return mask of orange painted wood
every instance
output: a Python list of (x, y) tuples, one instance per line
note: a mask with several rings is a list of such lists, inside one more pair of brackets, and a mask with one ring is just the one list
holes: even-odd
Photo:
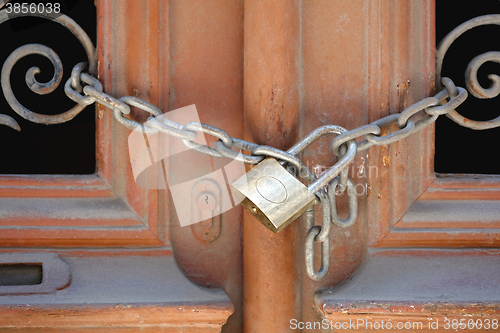
[[(97, 72), (97, 76), (103, 85), (103, 90), (107, 92), (112, 90), (112, 78), (113, 72), (111, 69), (112, 60), (108, 51), (112, 46), (112, 39), (107, 36), (104, 32), (113, 30), (113, 20), (109, 19), (113, 10), (111, 2), (99, 0), (96, 4), (98, 43), (96, 46), (97, 50), (98, 65)], [(112, 124), (114, 121), (112, 113), (103, 106), (100, 105), (96, 106), (97, 111), (96, 124), (96, 167), (98, 175), (107, 183), (110, 184), (112, 180), (112, 164), (104, 156), (112, 156), (112, 147), (110, 144), (110, 135), (112, 128)]]
[(113, 195), (108, 187), (94, 187), (90, 186), (82, 187), (70, 186), (50, 187), (23, 187), (13, 186), (9, 187), (5, 186), (0, 186), (0, 198), (62, 198), (60, 199), (69, 198), (101, 197), (112, 197)]
[(475, 188), (460, 189), (456, 188), (451, 189), (433, 188), (429, 188), (418, 198), (421, 200), (500, 200), (500, 189), (496, 188), (492, 189), (480, 188), (475, 189)]
[[(375, 158), (375, 164), (378, 168), (378, 177), (370, 180), (370, 190), (368, 198), (369, 234), (370, 243), (377, 247), (426, 247), (430, 246), (443, 247), (492, 247), (498, 245), (499, 221), (482, 221), (479, 216), (468, 221), (461, 219), (443, 221), (438, 215), (442, 211), (436, 211), (436, 219), (430, 218), (415, 221), (414, 214), (411, 222), (406, 221), (404, 216), (415, 200), (445, 200), (449, 201), (470, 200), (500, 200), (500, 183), (497, 176), (469, 175), (440, 175), (436, 179), (433, 172), (433, 127), (427, 130), (409, 137), (402, 143), (370, 150), (370, 155)], [(391, 77), (390, 89), (394, 89), (394, 84), (405, 80), (400, 71), (406, 73), (408, 66), (421, 66), (421, 77), (415, 76), (412, 71), (407, 74), (410, 81), (409, 95), (402, 99), (394, 99), (394, 93), (390, 90), (393, 99), (389, 101), (391, 110), (398, 111), (398, 107), (410, 104), (421, 98), (432, 94), (434, 75), (434, 47), (434, 29), (433, 25), (434, 7), (432, 1), (400, 3), (392, 7), (390, 11), (407, 11), (420, 14), (410, 15), (407, 20), (398, 20), (403, 16), (395, 14), (390, 36), (394, 42), (390, 48), (391, 52), (380, 60), (391, 59), (388, 72)], [(412, 38), (406, 38), (407, 44), (400, 44), (404, 35), (411, 32)], [(376, 9), (383, 8), (385, 2), (380, 2)], [(415, 88), (415, 79), (418, 83)]]
[(100, 178), (95, 175), (80, 175), (40, 176), (31, 175), (25, 176), (14, 176), (6, 175), (0, 177), (0, 198), (17, 197), (34, 197), (57, 198), (80, 197), (109, 197), (113, 196), (109, 186), (104, 183)]
[[(500, 320), (500, 308), (494, 304), (471, 304), (467, 306), (452, 303), (438, 304), (407, 302), (363, 302), (365, 303), (355, 302), (351, 306), (347, 305), (340, 309), (331, 305), (327, 305), (320, 309), (324, 317), (334, 325), (337, 323), (346, 323), (345, 328), (337, 331), (348, 333), (363, 332), (370, 333), (378, 330), (382, 331), (402, 333), (405, 332), (421, 332), (426, 333), (451, 331), (451, 328), (444, 326), (448, 323), (444, 319), (448, 319), (450, 325), (454, 319), (459, 323), (465, 319), (466, 324), (468, 319), (481, 320), (484, 324), (488, 318), (491, 324), (492, 319)], [(478, 333), (485, 332), (485, 328), (479, 329), (472, 327), (463, 331)], [(411, 326), (398, 328), (398, 324), (403, 325), (407, 324)], [(387, 329), (389, 322), (392, 328)], [(368, 321), (373, 326), (369, 326)], [(433, 323), (431, 328), (429, 323)], [(386, 329), (379, 328), (384, 326)], [(359, 326), (355, 325), (359, 322)]]
[[(429, 248), (425, 249), (413, 248), (415, 249), (409, 248), (411, 249), (404, 249), (404, 254), (412, 258), (439, 256), (445, 253), (447, 257), (451, 257), (480, 256), (490, 256), (495, 257), (500, 255), (500, 249), (496, 248), (487, 249), (469, 248), (457, 250), (458, 249), (445, 249)], [(386, 257), (397, 256), (402, 254), (402, 250), (396, 248), (394, 249), (384, 249), (379, 251), (375, 251), (371, 254), (374, 258), (381, 257)]]
[(143, 226), (142, 221), (135, 219), (115, 219), (111, 218), (107, 219), (102, 218), (94, 219), (75, 218), (67, 219), (55, 219), (50, 216), (45, 216), (41, 213), (36, 216), (6, 218), (0, 218), (0, 226), (6, 227), (10, 226), (14, 228), (23, 227), (61, 227), (65, 228), (72, 227), (95, 227), (97, 226), (107, 228), (105, 227), (128, 226)]
[[(380, 119), (388, 113), (389, 104), (387, 91), (390, 85), (391, 63), (390, 59), (391, 49), (390, 31), (392, 26), (389, 1), (370, 1), (368, 11), (370, 27), (367, 31), (368, 51), (368, 80), (367, 95), (369, 100), (368, 107), (368, 116), (367, 123)], [(370, 189), (367, 196), (366, 204), (360, 211), (367, 210), (368, 242), (371, 242), (389, 231), (389, 224), (383, 221), (390, 221), (390, 201), (380, 199), (390, 197), (390, 187), (386, 185), (389, 178), (389, 169), (384, 161), (389, 157), (388, 146), (381, 146), (376, 149), (369, 150), (370, 160), (366, 163), (370, 168), (373, 164), (377, 171), (375, 176), (368, 175), (367, 183)]]
[[(307, 135), (311, 130), (322, 125), (333, 124), (342, 126), (348, 130), (367, 123), (369, 118), (368, 110), (370, 103), (368, 96), (368, 81), (370, 68), (367, 58), (372, 46), (366, 41), (372, 24), (379, 24), (370, 14), (371, 1), (314, 1), (302, 1), (301, 15), (302, 19), (301, 36), (302, 65), (301, 80), (301, 110), (300, 137)], [(313, 321), (318, 315), (311, 307), (317, 290), (339, 283), (355, 272), (363, 260), (366, 247), (366, 215), (365, 217), (366, 196), (359, 196), (360, 215), (355, 225), (346, 229), (332, 227), (330, 231), (330, 266), (328, 275), (322, 281), (313, 281), (305, 274), (303, 249), (304, 239), (307, 232), (302, 221), (299, 235), (300, 255), (296, 260), (301, 266), (302, 279), (301, 286), (301, 318), (305, 321)], [(332, 134), (324, 137), (306, 149), (302, 156), (307, 166), (312, 169), (315, 165), (326, 166), (333, 165), (336, 160), (330, 149), (331, 140), (336, 136)], [(367, 152), (361, 152), (350, 166), (350, 176), (358, 183), (366, 183), (366, 178), (358, 177), (358, 168), (367, 166)], [(344, 217), (348, 210), (346, 197), (338, 199), (337, 209)], [(315, 245), (316, 269), (320, 266), (320, 248), (319, 243)], [(321, 223), (321, 210), (318, 205), (316, 209), (316, 225)], [(377, 76), (379, 81), (384, 77)]]
[[(391, 27), (389, 35), (391, 46), (391, 50), (390, 59), (391, 63), (390, 72), (390, 83), (388, 87), (389, 98), (387, 106), (389, 113), (401, 112), (407, 106), (411, 104), (412, 97), (416, 97), (411, 85), (415, 85), (416, 81), (425, 75), (421, 70), (421, 66), (410, 62), (410, 44), (417, 41), (408, 35), (415, 30), (410, 26), (411, 22), (416, 16), (416, 12), (410, 13), (410, 2), (393, 1), (390, 9), (391, 17)], [(402, 215), (415, 197), (414, 190), (411, 185), (420, 179), (411, 174), (411, 158), (413, 149), (418, 157), (419, 154), (418, 145), (415, 145), (413, 140), (402, 140), (389, 146), (388, 151), (388, 156), (391, 162), (389, 166), (389, 170), (390, 176), (387, 183), (391, 191), (391, 198), (385, 198), (398, 204), (391, 204), (391, 218)], [(395, 222), (393, 219), (390, 224)], [(413, 75), (409, 74), (414, 71)]]
[[(377, 247), (409, 247), (413, 246), (420, 247), (434, 246), (439, 247), (493, 247), (498, 246), (500, 231), (500, 220), (485, 220), (484, 216), (490, 216), (495, 215), (495, 211), (487, 213), (479, 206), (475, 209), (482, 210), (483, 215), (480, 214), (468, 220), (464, 220), (460, 217), (453, 219), (453, 212), (442, 211), (448, 206), (444, 202), (442, 206), (432, 217), (427, 216), (417, 221), (413, 214), (411, 222), (407, 221), (404, 216), (382, 237), (373, 245)], [(465, 200), (476, 200), (480, 206), (481, 201), (496, 201), (500, 200), (499, 182), (497, 177), (493, 176), (475, 175), (477, 176), (454, 176), (438, 178), (423, 192), (416, 202), (423, 201), (445, 200), (450, 203), (456, 201), (458, 205)], [(439, 215), (444, 213), (452, 218), (444, 221)], [(474, 205), (473, 201), (467, 205)]]
[[(154, 50), (158, 43), (158, 38), (151, 45), (149, 33), (158, 35), (158, 29), (151, 28), (154, 20), (149, 20), (154, 13), (149, 11), (149, 6), (155, 2), (139, 3), (135, 1), (99, 1), (98, 6), (106, 11), (102, 19), (111, 22), (110, 26), (104, 24), (104, 30), (98, 32), (98, 37), (103, 36), (102, 52), (98, 59), (106, 64), (101, 80), (105, 91), (117, 98), (128, 95), (142, 98), (153, 104), (157, 104), (157, 100), (152, 99), (157, 88), (157, 75), (152, 71), (157, 72), (157, 62), (150, 64), (149, 49)], [(111, 148), (102, 158), (111, 165), (110, 175), (111, 179), (107, 179), (115, 195), (125, 199), (130, 206), (140, 218), (144, 218), (148, 215), (147, 204), (148, 191), (137, 186), (133, 178), (128, 151), (128, 137), (131, 131), (116, 122), (110, 110), (104, 110), (104, 116), (110, 124), (104, 130), (103, 144)], [(147, 118), (148, 114), (131, 107), (131, 117), (141, 122)], [(141, 33), (136, 33), (139, 26)], [(152, 215), (158, 212), (148, 212)], [(130, 20), (133, 24), (129, 25)]]
[[(21, 212), (15, 216), (0, 218), (0, 224), (2, 228), (0, 234), (0, 247), (17, 246), (117, 246), (141, 246), (164, 245), (165, 241), (160, 241), (157, 234), (151, 232), (149, 228), (144, 229), (144, 223), (131, 212), (127, 213), (128, 217), (114, 217), (105, 215), (87, 218), (66, 216), (55, 217), (51, 212), (42, 212), (32, 215), (23, 216)], [(92, 200), (97, 204), (100, 197), (96, 198), (82, 198)], [(85, 214), (80, 208), (79, 215)]]
[(452, 189), (454, 188), (459, 189), (480, 189), (484, 188), (489, 189), (495, 189), (500, 188), (500, 179), (498, 176), (490, 175), (473, 175), (458, 175), (440, 176), (430, 185), (428, 189), (435, 189), (439, 188)]
[[(101, 332), (110, 333), (176, 333), (180, 332), (185, 333), (207, 333), (220, 332), (220, 327), (216, 326), (215, 328), (210, 327), (201, 327), (197, 325), (186, 327), (173, 326), (169, 327), (148, 327), (146, 328), (142, 327), (138, 328), (132, 327), (94, 327), (78, 328), (78, 332), (89, 333), (103, 333)], [(8, 328), (2, 329), (3, 332), (28, 333), (70, 333), (75, 332), (75, 328), (24, 328), (20, 329), (14, 328)]]
[[(159, 88), (158, 107), (164, 112), (171, 110), (170, 107), (170, 0), (159, 1), (158, 10), (159, 28), (158, 39), (159, 37), (158, 54), (159, 59), (158, 66), (158, 82)], [(170, 244), (170, 235), (169, 231), (170, 217), (170, 202), (169, 191), (159, 191), (157, 194), (158, 198), (157, 201), (150, 200), (151, 206), (157, 202), (158, 219), (157, 223), (159, 224), (158, 235), (166, 244)], [(164, 165), (166, 173), (168, 171), (168, 165)], [(155, 208), (150, 206), (148, 209), (152, 210)]]
[[(256, 0), (244, 2), (244, 139), (258, 143), (284, 149), (289, 148), (297, 139), (300, 111), (299, 73), (300, 69), (300, 1), (266, 0)], [(295, 222), (276, 235), (266, 228), (246, 210), (243, 216), (244, 223), (243, 238), (243, 254), (244, 332), (289, 332), (289, 320), (300, 315), (300, 261), (295, 261), (299, 254), (300, 225)]]
[[(315, 307), (321, 318), (334, 325), (334, 332), (393, 332), (445, 332), (449, 330), (480, 332), (471, 326), (457, 330), (445, 326), (447, 318), (451, 327), (452, 321), (467, 322), (472, 319), (483, 323), (490, 322), (490, 329), (482, 331), (498, 331), (491, 327), (491, 320), (500, 320), (500, 307), (497, 290), (498, 278), (498, 249), (459, 249), (393, 249), (391, 250), (371, 250), (367, 258), (363, 270), (342, 285), (319, 292), (315, 298)], [(344, 323), (344, 329), (337, 328)]]
[[(82, 198), (99, 205), (99, 199), (120, 198), (129, 208), (129, 217), (103, 217), (87, 218), (66, 216), (56, 217), (52, 214), (18, 215), (0, 220), (0, 225), (5, 227), (0, 234), (0, 246), (148, 246), (168, 244), (164, 223), (159, 220), (159, 201), (158, 192), (138, 188), (132, 176), (128, 152), (127, 136), (131, 132), (115, 122), (112, 112), (98, 105), (96, 142), (97, 158), (97, 174), (85, 176), (0, 176), (0, 198), (57, 198), (61, 200), (77, 198)], [(120, 97), (126, 95), (137, 96), (158, 105), (159, 101), (158, 57), (159, 37), (159, 2), (149, 2), (123, 1), (119, 3), (101, 0), (96, 2), (98, 22), (98, 76), (107, 93)], [(147, 117), (143, 112), (132, 109), (132, 116), (141, 121)], [(89, 210), (89, 216), (100, 215)], [(141, 34), (137, 34), (137, 26), (141, 26)], [(92, 206), (84, 208), (92, 211)], [(130, 20), (135, 24), (129, 26)], [(134, 49), (138, 52), (127, 52)], [(14, 237), (22, 237), (18, 241)]]
[(497, 176), (479, 175), (472, 175), (468, 177), (449, 177), (437, 178), (426, 190), (419, 198), (419, 200), (500, 200), (500, 181)]
[(467, 235), (468, 229), (500, 229), (500, 215), (499, 219), (495, 221), (483, 221), (479, 220), (457, 221), (458, 220), (440, 221), (433, 220), (427, 221), (424, 220), (420, 221), (415, 221), (409, 222), (402, 220), (395, 224), (395, 228), (402, 230), (399, 231), (405, 231), (403, 229), (464, 229), (460, 231)]
[(13, 186), (20, 187), (24, 186), (29, 187), (49, 187), (82, 186), (91, 186), (95, 187), (100, 186), (105, 186), (103, 180), (96, 175), (0, 175), (0, 186), (4, 186), (6, 187)]
[[(98, 47), (99, 73), (105, 91), (117, 97), (128, 95), (141, 98), (155, 105), (159, 105), (159, 97), (158, 48), (161, 42), (159, 28), (159, 2), (149, 2), (123, 1), (117, 2), (102, 0), (97, 3), (99, 43)], [(141, 220), (145, 221), (153, 236), (167, 245), (169, 239), (165, 235), (165, 226), (159, 220), (159, 202), (158, 191), (143, 189), (137, 186), (133, 178), (128, 151), (128, 143), (127, 139), (130, 131), (117, 123), (108, 109), (98, 109), (98, 153), (102, 154), (98, 164), (98, 173), (109, 183), (114, 194), (124, 200)], [(148, 114), (132, 107), (131, 117), (142, 123), (147, 118)], [(141, 33), (136, 29), (140, 26)]]
[[(396, 112), (434, 92), (434, 4), (432, 0), (413, 2), (377, 0), (361, 1), (304, 0), (300, 1), (175, 1), (97, 0), (99, 76), (106, 92), (118, 97), (131, 94), (159, 106), (163, 112), (195, 103), (203, 121), (227, 130), (233, 136), (286, 149), (314, 128), (324, 124), (337, 124), (351, 129)], [(0, 247), (54, 247), (83, 256), (148, 254), (154, 256), (174, 254), (184, 274), (196, 283), (224, 288), (237, 308), (225, 328), (225, 332), (286, 331), (292, 317), (313, 320), (319, 316), (312, 303), (317, 291), (340, 283), (358, 271), (369, 246), (379, 247), (492, 248), (500, 246), (498, 222), (456, 221), (419, 221), (408, 223), (402, 219), (415, 200), (500, 200), (498, 179), (435, 179), (433, 168), (433, 127), (388, 147), (374, 147), (357, 155), (350, 175), (368, 190), (359, 200), (360, 213), (356, 224), (348, 229), (332, 228), (330, 274), (321, 282), (310, 281), (303, 270), (303, 239), (306, 231), (298, 221), (278, 235), (272, 234), (246, 212), (236, 208), (222, 215), (222, 234), (212, 243), (200, 243), (190, 227), (180, 228), (168, 191), (150, 191), (137, 187), (131, 173), (127, 144), (128, 130), (116, 123), (110, 111), (100, 105), (97, 109), (97, 175), (84, 178), (0, 177), (0, 197), (104, 198), (115, 197), (122, 199), (137, 219), (50, 219), (44, 215), (0, 221), (0, 225), (15, 224), (13, 228), (0, 230)], [(196, 306), (178, 314), (174, 307), (134, 305), (129, 308), (27, 309), (9, 308), (3, 318), (15, 320), (27, 330), (34, 317), (45, 326), (39, 329), (49, 331), (52, 324), (69, 331), (94, 323), (88, 330), (110, 328), (114, 330), (219, 331), (230, 310), (211, 311), (208, 306), (200, 305), (202, 313), (197, 315)], [(357, 308), (336, 309), (332, 306), (324, 308), (326, 318), (410, 318), (424, 316), (433, 309), (418, 303), (413, 307), (395, 303), (383, 309), (371, 309), (367, 303)], [(302, 156), (309, 165), (331, 165), (335, 160), (330, 151), (328, 137), (310, 147)], [(132, 107), (132, 118), (143, 122), (148, 115)], [(378, 169), (366, 178), (357, 174), (360, 167)], [(438, 311), (458, 316), (458, 304)], [(342, 214), (346, 212), (346, 202), (341, 198), (338, 207)], [(140, 317), (152, 318), (151, 326), (144, 326)], [(121, 251), (114, 247), (134, 248)]]
[(2, 229), (0, 243), (2, 247), (103, 247), (111, 247), (122, 246), (141, 247), (162, 246), (165, 244), (153, 234), (149, 229), (143, 227), (141, 228), (98, 228), (91, 230), (83, 228), (77, 229), (53, 229), (45, 228), (23, 229)]
[[(104, 247), (99, 248), (67, 249), (54, 248), (36, 249), (35, 252), (51, 253), (55, 253), (60, 256), (79, 257), (93, 257), (97, 258), (102, 257), (115, 257), (138, 256), (148, 257), (171, 256), (173, 253), (171, 248), (163, 247), (140, 248), (116, 249), (112, 249)], [(0, 249), (0, 254), (7, 253), (33, 253), (33, 249), (11, 249)]]
[(500, 247), (500, 231), (497, 229), (477, 229), (469, 230), (465, 228), (461, 230), (431, 229), (416, 229), (412, 230), (402, 229), (394, 229), (377, 243), (373, 244), (373, 247), (388, 247), (386, 248), (399, 247), (403, 248), (410, 247), (424, 247), (447, 248), (493, 248)]
[[(160, 6), (165, 6), (165, 14), (160, 19), (160, 34), (169, 40), (162, 43), (160, 51), (161, 88), (160, 103), (171, 110), (190, 105), (195, 104), (201, 121), (223, 129), (233, 137), (243, 138), (243, 14), (244, 1), (214, 0), (210, 1), (185, 0), (181, 1), (160, 1)], [(215, 240), (208, 243), (199, 241), (194, 232), (196, 226), (181, 227), (178, 221), (177, 215), (168, 193), (164, 193), (159, 207), (165, 219), (169, 221), (167, 231), (177, 262), (189, 279), (201, 285), (207, 285), (224, 288), (237, 309), (229, 319), (225, 329), (228, 333), (241, 331), (243, 310), (242, 301), (242, 207), (238, 206), (220, 215), (221, 225), (221, 232)], [(167, 167), (168, 174), (173, 177), (183, 174), (187, 167), (192, 167), (194, 178), (206, 176), (206, 168), (196, 167), (210, 162), (213, 168), (229, 163), (227, 159), (213, 159), (201, 154), (192, 154), (189, 166), (176, 162), (176, 156), (170, 158)], [(206, 143), (213, 144), (217, 138), (205, 134)], [(168, 43), (169, 50), (164, 44)]]
[(83, 306), (78, 304), (62, 306), (0, 306), (0, 331), (13, 327), (17, 328), (17, 332), (32, 329), (40, 330), (44, 329), (71, 330), (96, 330), (112, 329), (123, 330), (127, 332), (139, 331), (172, 332), (220, 332), (222, 326), (233, 310), (231, 304), (188, 304), (182, 305), (165, 303), (167, 304), (128, 304)]
[[(372, 4), (374, 18), (380, 17), (381, 26), (374, 25), (370, 31), (375, 48), (370, 64), (380, 71), (372, 76), (374, 93), (387, 91), (387, 99), (372, 99), (375, 103), (370, 105), (370, 116), (377, 119), (388, 113), (400, 112), (407, 106), (433, 93), (434, 85), (434, 1), (408, 2), (395, 2), (389, 6), (389, 2), (381, 1)], [(369, 149), (369, 166), (377, 168), (377, 175), (368, 179), (369, 187), (367, 213), (369, 223), (368, 236), (369, 244), (381, 244), (387, 239), (399, 236), (391, 236), (392, 232), (399, 229), (394, 228), (417, 198), (426, 196), (426, 189), (435, 179), (433, 168), (433, 125), (428, 128), (393, 145), (373, 148)], [(413, 238), (419, 230), (412, 230), (408, 238)], [(429, 237), (424, 229), (420, 234)], [(381, 30), (384, 37), (378, 40)]]

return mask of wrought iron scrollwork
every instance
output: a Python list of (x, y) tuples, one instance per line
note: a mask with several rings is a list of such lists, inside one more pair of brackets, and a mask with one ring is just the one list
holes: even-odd
[[(86, 105), (77, 104), (68, 111), (55, 115), (45, 115), (29, 110), (18, 101), (12, 89), (10, 79), (11, 70), (20, 59), (28, 55), (37, 54), (46, 57), (52, 64), (54, 68), (54, 73), (53, 77), (49, 82), (43, 83), (38, 82), (35, 77), (41, 70), (37, 67), (32, 67), (27, 71), (25, 81), (30, 90), (40, 95), (48, 94), (54, 91), (59, 85), (61, 81), (63, 72), (63, 66), (59, 57), (53, 50), (46, 46), (39, 44), (28, 44), (20, 47), (13, 51), (4, 63), (1, 73), (1, 86), (6, 100), (12, 109), (23, 118), (35, 123), (46, 124), (57, 124), (66, 122), (72, 119), (84, 109)], [(90, 38), (80, 26), (73, 20), (67, 16), (59, 13), (47, 13), (47, 11), (42, 11), (34, 13), (11, 13), (7, 14), (6, 10), (0, 10), (0, 24), (12, 19), (29, 16), (33, 16), (42, 18), (56, 22), (69, 30), (79, 41), (83, 46), (88, 59), (88, 71), (91, 75), (95, 75), (97, 69), (96, 50)], [(20, 131), (20, 127), (14, 119), (7, 115), (0, 115), (0, 124), (6, 125)], [(7, 1), (3, 1), (0, 5), (0, 9), (4, 6)], [(79, 87), (73, 87), (75, 90)]]
[[(480, 66), (489, 61), (500, 63), (500, 52), (491, 51), (480, 55), (471, 60), (467, 67), (465, 74), (466, 86), (469, 92), (474, 96), (478, 98), (492, 98), (500, 95), (500, 76), (493, 74), (487, 75), (492, 83), (489, 88), (483, 88), (478, 81), (477, 72)], [(463, 23), (457, 27), (445, 36), (438, 46), (436, 52), (436, 83), (438, 91), (442, 89), (441, 78), (441, 74), (444, 58), (446, 53), (455, 40), (456, 40), (466, 32), (476, 27), (487, 25), (500, 25), (500, 14), (493, 14), (476, 17)], [(500, 126), (500, 116), (494, 119), (487, 121), (477, 121), (466, 118), (454, 110), (445, 115), (460, 125), (477, 130), (482, 130), (494, 128)]]

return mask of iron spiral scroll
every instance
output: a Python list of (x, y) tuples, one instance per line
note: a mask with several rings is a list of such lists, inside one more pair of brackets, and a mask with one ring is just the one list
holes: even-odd
[[(37, 67), (32, 67), (26, 73), (25, 81), (30, 90), (40, 95), (48, 94), (54, 91), (59, 85), (62, 78), (63, 70), (62, 62), (56, 53), (48, 47), (40, 44), (26, 44), (13, 51), (3, 64), (0, 78), (3, 94), (10, 107), (19, 115), (29, 121), (42, 124), (57, 124), (66, 122), (72, 119), (87, 106), (79, 103), (69, 110), (56, 115), (45, 115), (29, 110), (18, 101), (11, 87), (10, 76), (13, 66), (22, 58), (28, 55), (37, 54), (48, 58), (54, 67), (54, 76), (49, 82), (43, 83), (38, 82), (35, 77), (41, 70)], [(19, 17), (33, 16), (43, 18), (57, 23), (65, 27), (77, 38), (84, 48), (88, 59), (88, 72), (95, 77), (97, 67), (96, 50), (90, 38), (76, 22), (64, 14), (43, 11), (32, 13), (9, 13), (3, 8), (8, 1), (2, 0), (0, 4), (0, 24)], [(500, 95), (500, 76), (491, 73), (488, 77), (492, 83), (488, 88), (482, 87), (477, 78), (478, 69), (487, 61), (500, 63), (500, 52), (492, 51), (477, 56), (470, 61), (465, 74), (466, 86), (469, 92), (477, 98), (492, 98)], [(463, 23), (450, 32), (439, 44), (436, 51), (436, 84), (438, 91), (442, 89), (441, 82), (441, 72), (445, 55), (453, 42), (466, 32), (477, 27), (487, 25), (500, 25), (500, 13), (476, 17)], [(466, 118), (454, 110), (446, 115), (460, 125), (477, 130), (484, 130), (500, 126), (500, 117), (487, 121), (477, 121)], [(0, 114), (0, 123), (20, 131), (19, 125), (13, 118), (4, 114)], [(78, 91), (80, 87), (70, 79), (65, 84)]]
[[(493, 62), (500, 63), (500, 52), (495, 51), (491, 51), (479, 55), (473, 58), (469, 63), (465, 72), (465, 84), (469, 93), (479, 99), (494, 98), (500, 94), (500, 76), (493, 74), (487, 75), (492, 84), (487, 88), (482, 87), (478, 80), (477, 74), (480, 67), (488, 61)], [(500, 14), (492, 14), (475, 17), (461, 24), (445, 36), (439, 44), (436, 51), (436, 87), (438, 91), (442, 89), (441, 80), (441, 74), (445, 55), (453, 43), (461, 36), (468, 31), (474, 28), (487, 25), (500, 25)], [(494, 119), (486, 121), (478, 121), (469, 119), (463, 116), (454, 110), (445, 115), (458, 124), (465, 127), (477, 130), (483, 130), (495, 128), (500, 126), (500, 116)]]
[[(38, 44), (27, 44), (19, 47), (11, 53), (5, 61), (2, 68), (0, 78), (2, 90), (6, 100), (10, 107), (18, 114), (25, 119), (32, 122), (46, 125), (63, 123), (72, 119), (82, 111), (87, 105), (77, 104), (69, 110), (55, 115), (45, 115), (30, 110), (21, 104), (16, 97), (11, 86), (10, 77), (12, 69), (19, 60), (29, 55), (37, 54), (45, 57), (51, 62), (54, 69), (54, 74), (51, 80), (47, 82), (38, 82), (35, 76), (40, 73), (39, 67), (31, 67), (26, 73), (25, 80), (26, 84), (32, 92), (41, 95), (49, 94), (58, 88), (63, 76), (63, 65), (58, 55), (50, 48), (44, 45)], [(7, 9), (3, 8), (8, 1), (0, 1), (0, 24), (16, 18), (32, 16), (46, 19), (58, 23), (70, 31), (78, 40), (82, 45), (86, 53), (88, 61), (88, 66), (87, 70), (91, 75), (95, 75), (97, 70), (96, 49), (90, 38), (82, 28), (72, 19), (64, 14), (45, 11), (39, 11), (32, 13), (13, 12), (7, 13)], [(19, 131), (21, 126), (11, 117), (4, 114), (0, 114), (0, 124), (5, 125)], [(69, 78), (65, 86), (72, 85), (72, 88), (78, 90), (78, 88)]]

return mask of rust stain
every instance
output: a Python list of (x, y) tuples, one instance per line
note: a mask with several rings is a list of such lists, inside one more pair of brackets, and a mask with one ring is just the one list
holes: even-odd
[(271, 86), (269, 95), (260, 91), (261, 101), (260, 105), (263, 104), (262, 97), (267, 96), (269, 98), (267, 103), (263, 103), (269, 105), (268, 108), (263, 109), (267, 114), (266, 137), (268, 144), (283, 147), (287, 146), (288, 142), (287, 141), (289, 132), (287, 129), (285, 108), (285, 104), (288, 103), (286, 89), (285, 87), (276, 83)]
[[(470, 79), (469, 82), (470, 82), (470, 86), (472, 90), (483, 98), (489, 98), (489, 96), (485, 94), (483, 89), (482, 88), (478, 83), (476, 80)], [(471, 69), (469, 69), (468, 75), (471, 79), (473, 76), (473, 72), (472, 67)]]
[(399, 97), (398, 108), (398, 110), (402, 110), (406, 107), (407, 97), (409, 92), (410, 86), (410, 79), (405, 82), (397, 85), (397, 93)]
[(383, 165), (386, 166), (390, 166), (390, 156), (383, 156), (382, 161), (383, 161)]
[(435, 81), (435, 74), (431, 72), (430, 74), (429, 72), (429, 85), (428, 83), (429, 90), (429, 94), (433, 94), (434, 93), (436, 88)]

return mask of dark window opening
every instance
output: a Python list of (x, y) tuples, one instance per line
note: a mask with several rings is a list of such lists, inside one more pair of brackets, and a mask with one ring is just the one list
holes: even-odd
[[(435, 171), (441, 173), (494, 174), (500, 174), (500, 168), (495, 147), (500, 140), (500, 128), (478, 131), (462, 127), (445, 116), (440, 116), (436, 123), (435, 162)], [(465, 82), (464, 73), (469, 62), (476, 56), (489, 51), (500, 51), (500, 46), (497, 42), (500, 35), (500, 25), (490, 25), (483, 27), (477, 27), (464, 34), (452, 44), (445, 57), (443, 65), (442, 76), (450, 77), (456, 85), (465, 88)], [(440, 0), (436, 4), (436, 44), (449, 32), (462, 23), (477, 16), (500, 13), (500, 1), (468, 2), (461, 2), (459, 7), (455, 7), (457, 2)], [(489, 99), (478, 99), (470, 94), (468, 98), (457, 110), (462, 115), (474, 120), (489, 120), (500, 116), (500, 97)], [(490, 85), (487, 75), (492, 74), (500, 75), (500, 64), (488, 62), (479, 68), (478, 79), (482, 86), (486, 88)]]
[(43, 275), (43, 271), (42, 264), (0, 264), (0, 286), (8, 286), (31, 285), (37, 285), (42, 283)]
[[(95, 125), (95, 109), (94, 104), (88, 107), (72, 120), (62, 124), (50, 125), (38, 124), (25, 120), (11, 109), (2, 93), (0, 97), (0, 113), (13, 117), (20, 124), (21, 132), (17, 132), (5, 126), (0, 126), (1, 157), (0, 174), (92, 174), (96, 172)], [(46, 82), (53, 78), (53, 67), (49, 60), (39, 55), (30, 55), (18, 61), (11, 72), (11, 83), (14, 94), (19, 102), (27, 108), (37, 113), (50, 115), (62, 113), (72, 108), (76, 104), (64, 94), (64, 85), (71, 73), (73, 66), (82, 61), (87, 61), (86, 53), (77, 38), (67, 29), (58, 23), (35, 17), (24, 17), (11, 20), (0, 25), (0, 33), (2, 44), (0, 51), (0, 66), (4, 63), (10, 53), (20, 46), (32, 43), (42, 44), (51, 48), (58, 54), (63, 65), (63, 77), (59, 86), (54, 92), (46, 95), (38, 95), (31, 91), (25, 83), (25, 74), (31, 67), (38, 66), (42, 72), (34, 77), (40, 82)], [(58, 1), (61, 5), (61, 12), (75, 20), (87, 33), (96, 46), (96, 10), (93, 1), (84, 0)], [(22, 3), (22, 1), (11, 1), (11, 3)], [(36, 0), (29, 3), (38, 3)]]

